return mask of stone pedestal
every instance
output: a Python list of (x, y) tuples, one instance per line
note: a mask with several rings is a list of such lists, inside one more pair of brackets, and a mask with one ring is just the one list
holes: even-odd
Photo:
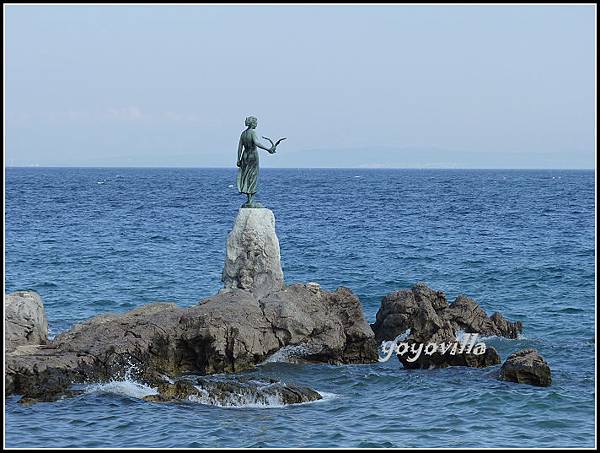
[(5, 347), (7, 351), (12, 350), (19, 346), (28, 345), (38, 345), (47, 343), (48, 333), (48, 323), (43, 304), (40, 295), (32, 291), (20, 291), (5, 295), (4, 303), (5, 317)]
[(222, 278), (225, 288), (236, 288), (250, 291), (258, 298), (272, 292), (280, 290), (284, 287), (284, 278), (281, 266), (279, 242), (275, 230), (275, 218), (273, 212), (266, 208), (241, 208), (235, 220), (234, 226), (228, 237), (225, 263)]

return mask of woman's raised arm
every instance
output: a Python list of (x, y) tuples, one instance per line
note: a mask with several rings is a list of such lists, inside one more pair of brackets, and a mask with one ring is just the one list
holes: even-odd
[(267, 147), (261, 143), (259, 141), (255, 131), (253, 129), (252, 132), (252, 138), (254, 143), (257, 147), (265, 150), (271, 153), (274, 151), (273, 147)]

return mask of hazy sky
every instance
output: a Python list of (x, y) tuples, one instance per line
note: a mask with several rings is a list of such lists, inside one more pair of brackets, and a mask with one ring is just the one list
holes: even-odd
[(5, 63), (6, 165), (124, 166), (235, 166), (238, 139), (247, 114), (259, 117), (258, 135), (288, 138), (274, 156), (262, 153), (261, 166), (346, 167), (595, 168), (595, 10), (593, 6), (236, 6), (10, 6), (5, 8)]

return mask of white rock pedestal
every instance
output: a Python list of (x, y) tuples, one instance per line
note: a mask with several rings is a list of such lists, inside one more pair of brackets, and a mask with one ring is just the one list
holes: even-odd
[(241, 208), (236, 218), (233, 228), (228, 237), (225, 263), (222, 278), (225, 288), (236, 288), (250, 291), (258, 298), (284, 287), (284, 278), (280, 260), (280, 251), (279, 242), (275, 230), (275, 218), (273, 212), (266, 208)]
[(48, 333), (48, 324), (43, 303), (40, 295), (32, 291), (20, 291), (5, 295), (4, 303), (5, 317), (4, 323), (5, 327), (5, 350), (9, 351), (13, 350), (19, 346), (28, 345), (38, 345), (47, 343)]

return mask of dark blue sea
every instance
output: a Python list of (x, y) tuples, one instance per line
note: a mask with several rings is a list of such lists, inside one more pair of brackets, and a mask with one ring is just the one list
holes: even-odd
[[(503, 362), (510, 353), (526, 347), (536, 347), (552, 367), (553, 385), (545, 389), (495, 380), (499, 367), (405, 371), (398, 360), (368, 365), (339, 366), (268, 363), (249, 373), (313, 387), (328, 397), (305, 405), (226, 408), (193, 403), (153, 404), (140, 400), (143, 385), (126, 379), (91, 387), (83, 396), (22, 407), (10, 396), (5, 405), (6, 447), (594, 447), (595, 414), (595, 171), (419, 170), (358, 170), (262, 169), (258, 199), (275, 213), (286, 282), (316, 281), (329, 290), (346, 285), (360, 297), (368, 322), (373, 322), (383, 295), (421, 281), (446, 292), (450, 302), (461, 292), (473, 298), (490, 314), (499, 310), (507, 319), (524, 321), (524, 334), (518, 339), (487, 338), (485, 343), (497, 349)], [(219, 291), (227, 235), (243, 198), (235, 189), (235, 169), (7, 168), (5, 186), (5, 291), (35, 290), (43, 297), (52, 336), (93, 315), (111, 311), (121, 312), (158, 300), (189, 306)]]

